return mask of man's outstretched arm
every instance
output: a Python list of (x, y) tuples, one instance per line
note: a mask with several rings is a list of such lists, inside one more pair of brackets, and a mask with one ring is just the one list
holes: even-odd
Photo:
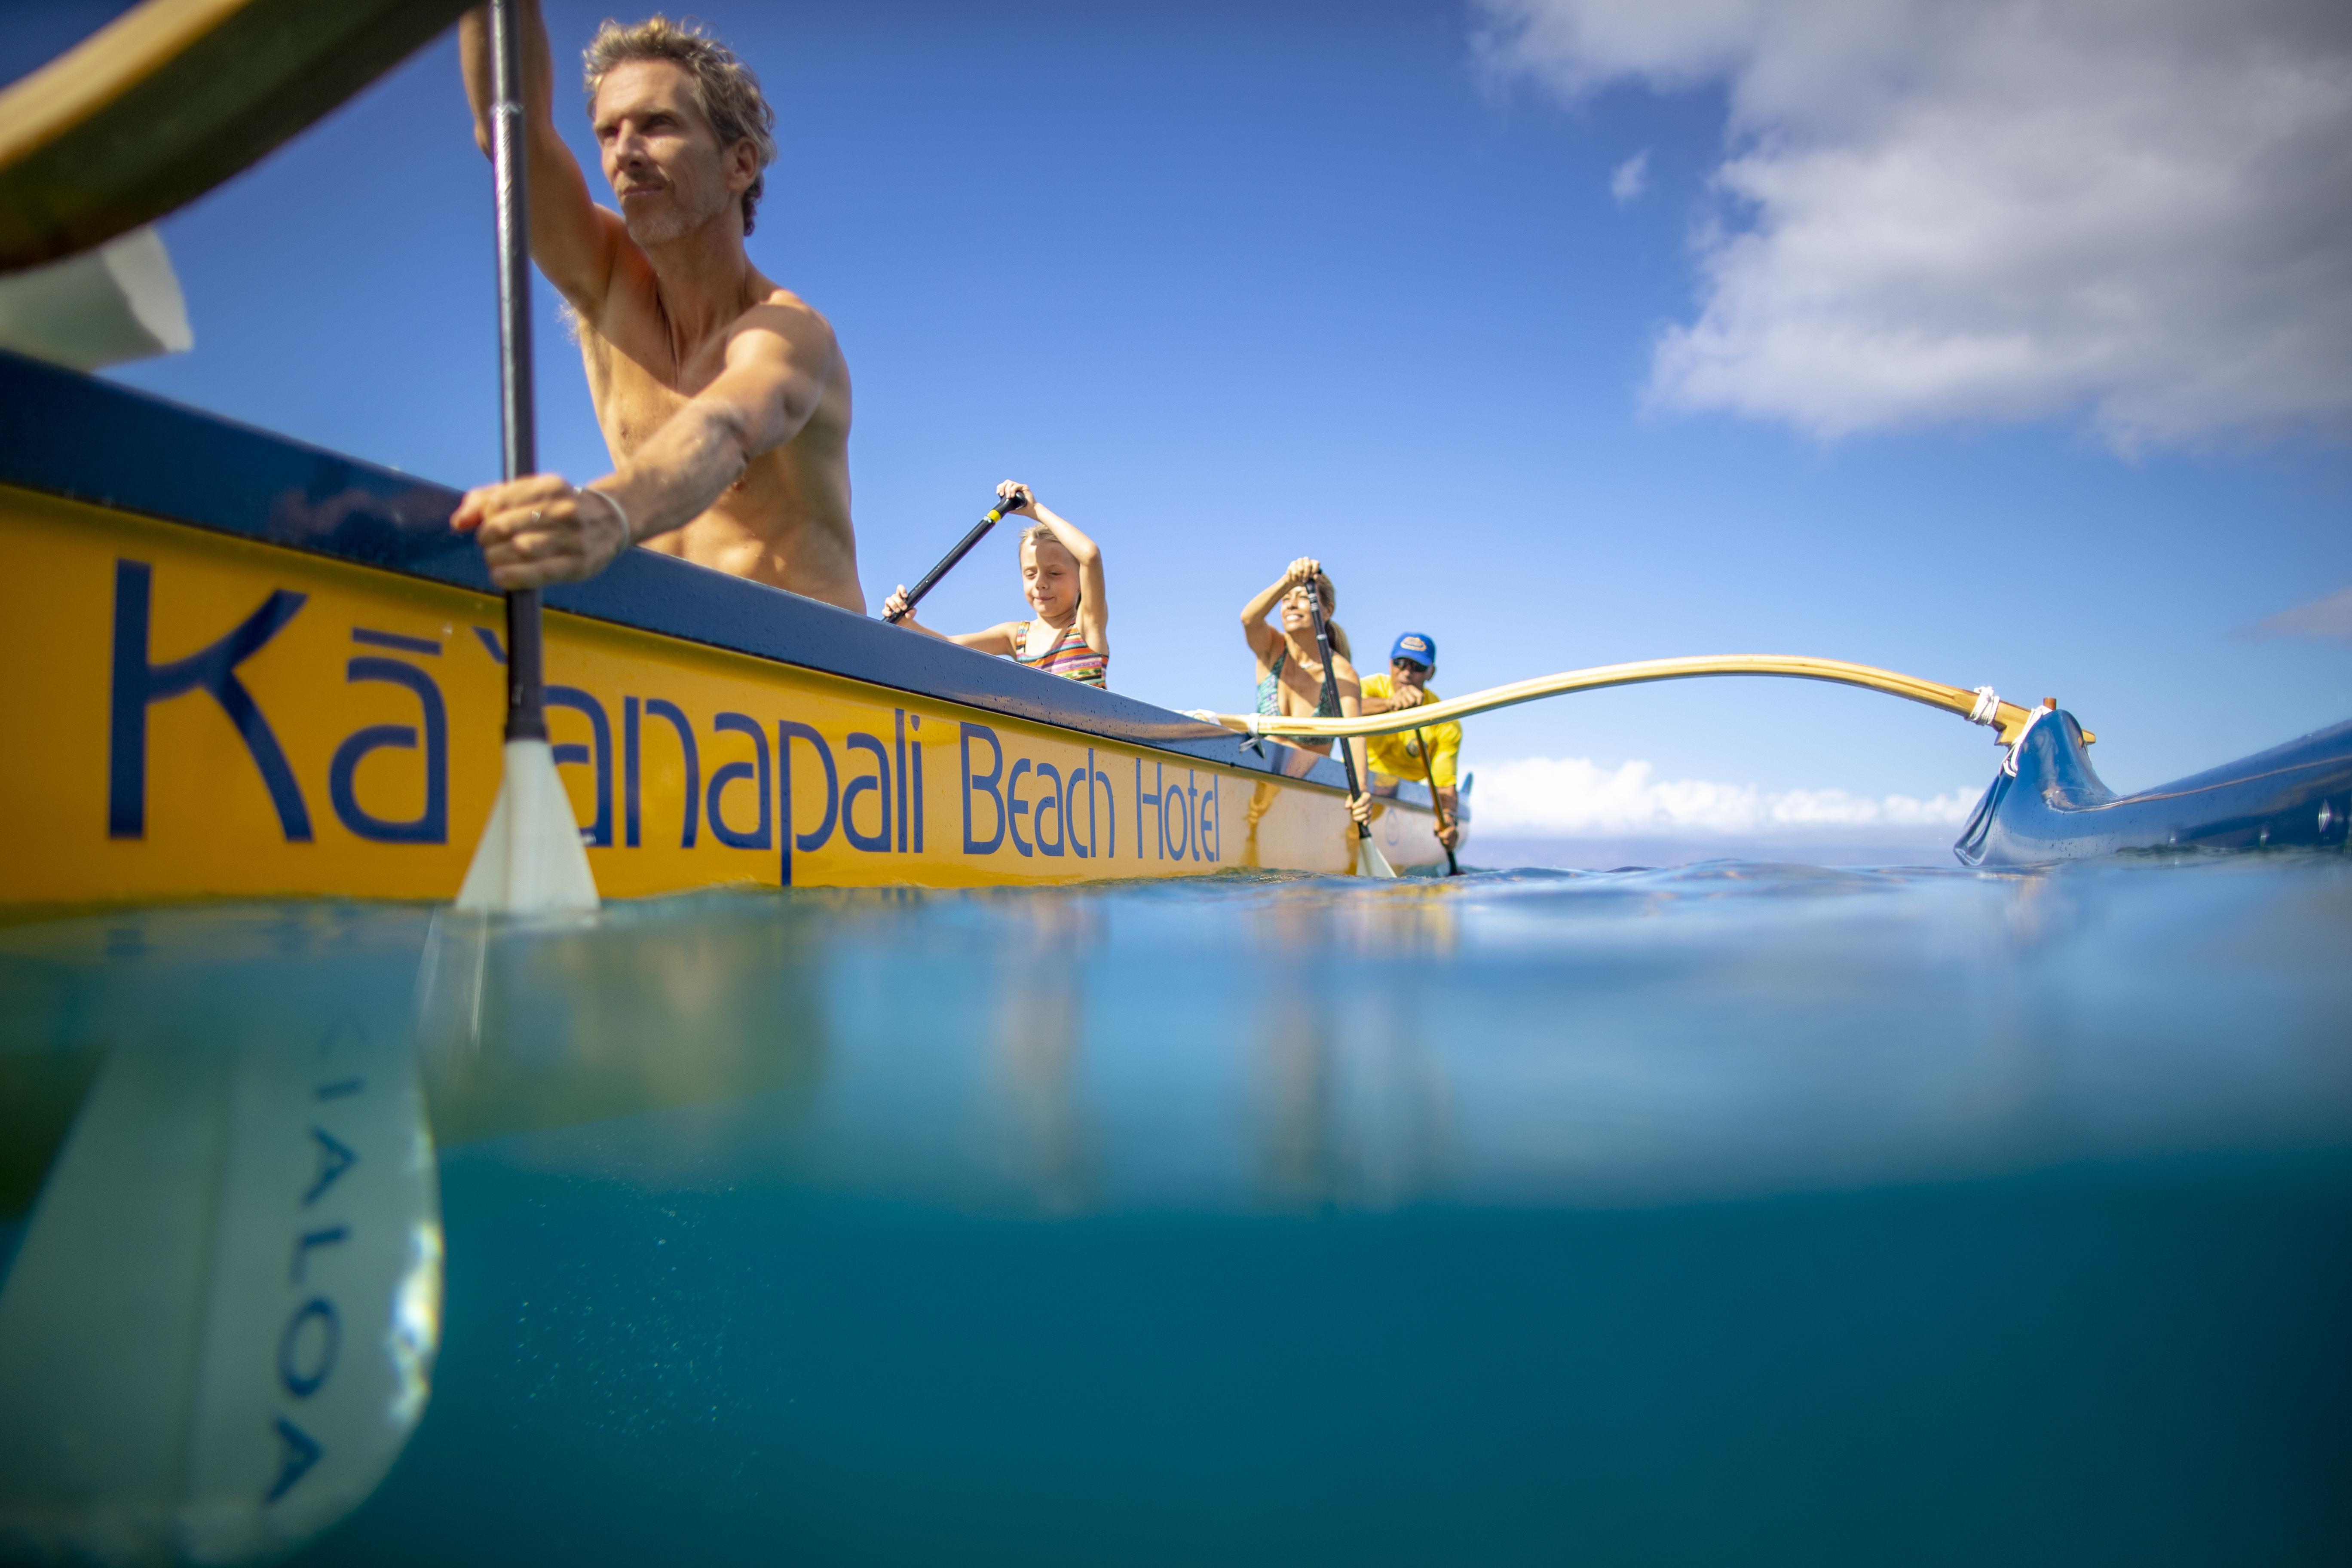
[[(529, 185), (528, 205), (532, 259), (568, 301), (593, 322), (605, 297), (626, 230), (618, 216), (595, 205), (582, 169), (556, 129), (551, 112), (552, 76), (551, 49), (537, 0), (520, 0), (518, 11)], [(494, 96), (486, 9), (478, 7), (460, 19), (459, 35), (461, 69), (475, 121), (478, 143), (487, 154), (491, 149), (491, 113)]]
[(813, 310), (769, 305), (749, 312), (730, 338), (723, 373), (642, 444), (617, 472), (577, 489), (555, 474), (533, 476), (469, 490), (451, 520), (453, 528), (477, 531), (493, 580), (501, 590), (583, 580), (601, 571), (627, 545), (683, 526), (708, 510), (741, 475), (752, 458), (793, 438), (814, 412), (838, 362), (831, 329)]

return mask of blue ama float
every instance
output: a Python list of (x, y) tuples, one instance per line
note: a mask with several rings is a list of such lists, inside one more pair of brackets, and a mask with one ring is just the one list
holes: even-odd
[(2053, 709), (2029, 726), (1979, 802), (1954, 847), (1959, 860), (1972, 867), (2024, 866), (2137, 850), (2172, 848), (2347, 847), (2347, 817), (2352, 817), (2352, 721), (2339, 723), (2243, 759), (2147, 791), (2118, 796), (2100, 780), (2086, 753), (2082, 728), (2071, 713)]

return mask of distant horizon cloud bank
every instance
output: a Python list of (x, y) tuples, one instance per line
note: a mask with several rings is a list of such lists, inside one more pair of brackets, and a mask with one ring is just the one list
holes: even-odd
[(1721, 84), (1729, 100), (1727, 147), (1692, 240), (1700, 279), (1696, 319), (1666, 327), (1655, 343), (1645, 399), (1661, 410), (1724, 412), (1786, 424), (1820, 438), (1939, 423), (2082, 418), (2116, 450), (2305, 433), (2352, 434), (2352, 5), (2335, 0), (2085, 0), (2062, 6), (2024, 0), (1482, 0), (1475, 52), (1490, 70), (1540, 81), (1572, 101), (1626, 80), (1665, 93)]
[(1652, 763), (1636, 760), (1611, 765), (1587, 758), (1536, 758), (1484, 763), (1476, 768), (1471, 800), (1473, 830), (1481, 837), (1499, 838), (1742, 840), (1926, 837), (1959, 829), (1976, 801), (1975, 792), (1957, 790), (1926, 799), (1900, 795), (1872, 797), (1836, 789), (1766, 792), (1754, 785), (1694, 779), (1660, 780)]

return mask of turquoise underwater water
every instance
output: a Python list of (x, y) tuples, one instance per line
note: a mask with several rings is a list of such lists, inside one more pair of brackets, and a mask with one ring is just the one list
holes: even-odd
[[(1391, 885), (1259, 876), (1058, 891), (725, 894), (613, 906), (593, 923), (480, 936), (409, 907), (296, 905), (153, 911), (0, 931), (0, 1049), (48, 1106), (11, 1121), (12, 1160), (47, 1159), (110, 1042), (303, 1007), (415, 1047), (436, 1158), (447, 1289), (430, 1405), (382, 1486), (296, 1559), (305, 1563), (1495, 1562), (1704, 1563), (2338, 1563), (2352, 1559), (2352, 869), (2343, 855), (2140, 857), (2005, 876), (1720, 863), (1670, 871), (1486, 873)], [(0, 1258), (26, 1233), (23, 1202), (0, 1216)]]

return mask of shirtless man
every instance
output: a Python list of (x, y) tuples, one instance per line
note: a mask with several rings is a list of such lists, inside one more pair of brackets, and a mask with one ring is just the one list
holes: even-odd
[[(552, 56), (536, 0), (520, 5), (531, 257), (572, 309), (592, 396), (616, 471), (580, 487), (548, 473), (469, 490), (451, 523), (477, 533), (494, 582), (506, 589), (588, 579), (633, 543), (863, 613), (851, 515), (846, 446), (851, 422), (850, 378), (829, 323), (800, 299), (751, 267), (744, 245), (774, 152), (772, 113), (751, 74), (722, 44), (658, 18), (634, 27), (606, 22), (587, 51), (590, 118), (620, 213), (599, 207), (551, 118)], [(460, 23), (461, 62), (480, 145), (489, 148), (492, 89), (486, 15), (478, 9)]]

